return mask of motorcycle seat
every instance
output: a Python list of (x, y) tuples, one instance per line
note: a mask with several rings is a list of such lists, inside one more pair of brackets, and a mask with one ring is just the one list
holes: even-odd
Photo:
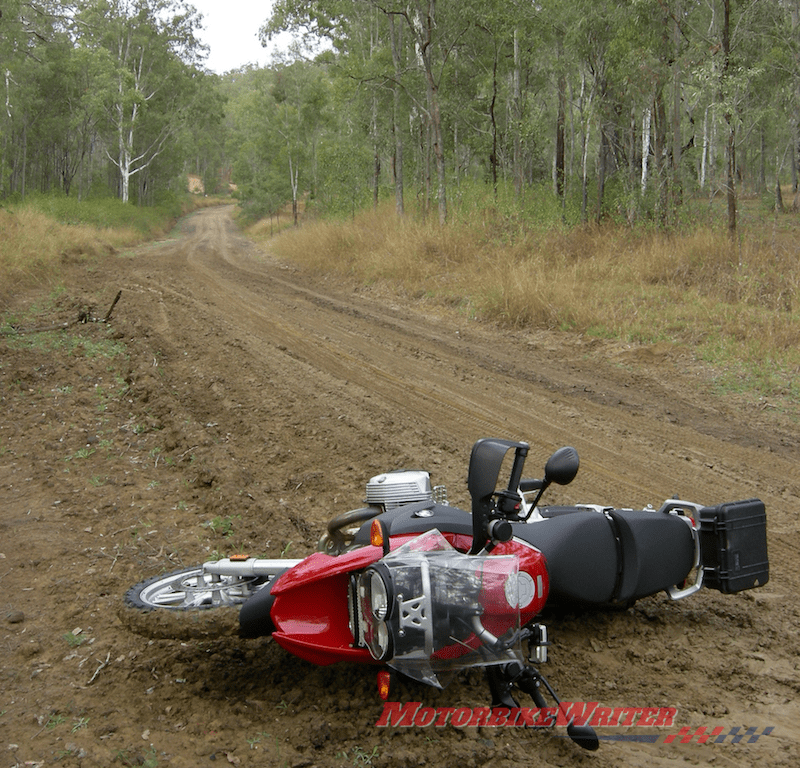
[(612, 598), (617, 578), (617, 544), (609, 522), (603, 515), (591, 510), (573, 509), (572, 513), (562, 512), (531, 524), (521, 523), (512, 525), (514, 536), (526, 541), (540, 551), (545, 557), (550, 584), (550, 595), (555, 598), (582, 603), (605, 603)]
[(543, 553), (547, 563), (551, 595), (558, 599), (587, 604), (627, 603), (673, 586), (685, 579), (693, 564), (694, 544), (690, 527), (675, 515), (639, 510), (609, 510), (603, 513), (590, 509), (575, 507), (543, 510), (544, 519), (531, 524), (514, 524), (514, 535), (527, 541)]
[(612, 510), (608, 514), (616, 527), (622, 554), (621, 576), (615, 601), (626, 602), (672, 587), (685, 579), (691, 570), (694, 562), (694, 540), (691, 529), (684, 518), (675, 515), (643, 510)]

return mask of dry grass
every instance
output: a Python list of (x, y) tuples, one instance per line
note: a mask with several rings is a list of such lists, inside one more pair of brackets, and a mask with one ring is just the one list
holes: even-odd
[(0, 273), (6, 283), (46, 283), (57, 280), (61, 265), (65, 261), (111, 252), (141, 240), (141, 232), (132, 227), (121, 229), (100, 229), (86, 225), (68, 225), (57, 222), (39, 211), (29, 208), (22, 208), (14, 211), (0, 210)]
[(398, 220), (390, 207), (365, 213), (348, 222), (314, 222), (272, 238), (270, 248), (281, 257), (315, 272), (335, 272), (363, 285), (379, 284), (412, 297), (424, 297), (461, 308), (464, 313), (508, 326), (554, 329), (644, 343), (663, 341), (692, 346), (711, 363), (739, 371), (737, 379), (769, 378), (773, 386), (794, 389), (793, 376), (800, 367), (800, 269), (795, 242), (800, 223), (793, 214), (752, 224), (740, 241), (733, 245), (724, 233), (703, 226), (681, 235), (616, 227), (537, 231), (516, 227), (512, 234), (490, 216), (476, 216), (469, 222), (442, 228), (410, 219)]
[[(146, 209), (133, 206), (124, 207), (114, 201), (82, 204), (63, 198), (44, 198), (8, 209), (0, 207), (0, 293), (7, 294), (19, 285), (51, 285), (57, 283), (64, 264), (83, 261), (130, 247), (143, 241), (164, 236), (171, 230), (177, 216), (194, 208), (217, 205), (220, 201), (209, 198), (191, 197), (168, 209)], [(90, 218), (112, 222), (108, 226), (81, 222), (78, 215), (85, 210)]]

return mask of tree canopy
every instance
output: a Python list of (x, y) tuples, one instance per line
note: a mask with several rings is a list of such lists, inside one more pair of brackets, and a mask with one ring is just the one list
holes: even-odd
[(190, 172), (202, 175), (209, 190), (232, 179), (252, 215), (267, 215), (304, 197), (320, 210), (341, 216), (390, 196), (403, 216), (409, 199), (424, 214), (447, 220), (450, 202), (483, 195), (523, 211), (538, 202), (557, 208), (568, 223), (609, 217), (672, 225), (689, 196), (725, 197), (728, 228), (734, 233), (740, 191), (780, 198), (781, 180), (797, 191), (800, 152), (800, 0), (541, 0), (535, 4), (480, 0), (278, 0), (260, 32), (264, 41), (282, 31), (294, 34), (294, 52), (264, 69), (250, 67), (218, 77), (204, 70), (197, 11), (182, 0), (78, 0), (70, 3), (10, 0), (0, 16), (0, 61), (4, 77), (4, 107), (0, 115), (0, 197), (54, 190), (83, 195), (102, 190), (143, 204)]
[(69, 3), (34, 1), (5, 3), (0, 23), (0, 64), (4, 72), (4, 109), (0, 117), (0, 196), (59, 190), (66, 194), (113, 193), (126, 202), (133, 197), (141, 203), (151, 202), (157, 190), (170, 188), (192, 156), (191, 143), (185, 139), (199, 126), (222, 121), (222, 104), (216, 79), (202, 69), (204, 51), (196, 36), (200, 19), (194, 8), (179, 0), (91, 0)]

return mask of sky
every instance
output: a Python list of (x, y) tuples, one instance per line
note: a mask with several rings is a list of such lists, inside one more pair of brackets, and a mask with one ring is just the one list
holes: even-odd
[(202, 14), (204, 30), (200, 34), (202, 42), (211, 47), (206, 64), (207, 68), (219, 74), (253, 63), (263, 66), (269, 63), (273, 52), (288, 49), (289, 40), (285, 35), (265, 49), (258, 40), (258, 31), (271, 13), (271, 3), (267, 0), (190, 0), (191, 4)]

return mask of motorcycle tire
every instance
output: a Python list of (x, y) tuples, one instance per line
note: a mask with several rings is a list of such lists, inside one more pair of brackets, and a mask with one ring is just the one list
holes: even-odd
[(239, 610), (242, 603), (260, 589), (269, 584), (270, 579), (263, 577), (225, 577), (215, 581), (198, 566), (150, 578), (130, 588), (125, 595), (118, 617), (128, 629), (151, 639), (185, 639), (210, 638), (237, 635), (239, 628)]

